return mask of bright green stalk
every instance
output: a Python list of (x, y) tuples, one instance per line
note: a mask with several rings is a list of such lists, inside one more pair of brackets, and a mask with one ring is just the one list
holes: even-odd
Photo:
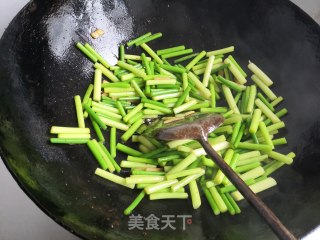
[(144, 120), (140, 119), (135, 122), (134, 123), (121, 137), (121, 138), (123, 141), (127, 141), (136, 131), (143, 123), (143, 121)]
[(143, 43), (139, 46), (142, 48), (155, 60), (158, 64), (163, 64), (163, 62), (159, 56), (158, 56), (147, 44)]
[(132, 46), (133, 45), (137, 42), (138, 42), (143, 39), (152, 35), (152, 33), (150, 32), (147, 33), (137, 38), (132, 40), (127, 43), (127, 46)]
[(229, 53), (234, 51), (234, 46), (232, 46), (225, 48), (221, 49), (208, 52), (207, 53), (207, 57), (210, 57), (212, 55), (216, 56), (217, 55)]
[(206, 53), (206, 51), (201, 51), (191, 62), (187, 64), (186, 69), (189, 70), (195, 65), (204, 57), (205, 57)]
[(145, 194), (144, 190), (143, 192), (142, 190), (140, 193), (128, 207), (124, 210), (124, 214), (126, 215), (130, 215), (132, 212), (142, 200), (144, 198)]
[(179, 56), (191, 53), (193, 53), (193, 49), (184, 49), (186, 50), (177, 51), (165, 54), (162, 55), (162, 57), (167, 59), (168, 58), (176, 57)]
[(161, 55), (174, 52), (184, 50), (185, 48), (185, 46), (184, 45), (180, 45), (180, 46), (173, 47), (159, 50), (157, 50), (157, 54), (160, 55)]
[(80, 43), (78, 42), (76, 45), (81, 51), (84, 54), (93, 62), (94, 62), (94, 63), (98, 61), (97, 57), (93, 54), (86, 48)]
[(95, 69), (97, 69), (101, 70), (102, 74), (104, 75), (113, 82), (119, 82), (119, 79), (109, 70), (102, 65), (98, 63), (94, 63), (96, 64), (94, 65)]
[(138, 69), (133, 66), (122, 61), (118, 61), (117, 64), (119, 66), (122, 68), (127, 70), (131, 72), (137, 76), (142, 77), (140, 78), (145, 78), (146, 76), (146, 75), (143, 71)]
[(117, 149), (118, 150), (125, 153), (129, 155), (136, 156), (138, 157), (142, 155), (142, 153), (134, 149), (120, 143), (117, 143), (116, 147)]
[(90, 139), (87, 138), (83, 139), (74, 139), (58, 138), (50, 138), (50, 142), (56, 144), (86, 144)]

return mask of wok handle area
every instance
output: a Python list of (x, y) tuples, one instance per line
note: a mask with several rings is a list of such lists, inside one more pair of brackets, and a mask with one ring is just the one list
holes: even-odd
[(232, 169), (228, 164), (226, 164), (222, 157), (213, 149), (206, 139), (202, 137), (202, 138), (198, 139), (208, 155), (211, 157), (220, 169), (239, 191), (244, 197), (268, 224), (276, 235), (283, 240), (296, 240), (295, 236), (287, 229), (277, 217), (266, 205), (245, 183)]

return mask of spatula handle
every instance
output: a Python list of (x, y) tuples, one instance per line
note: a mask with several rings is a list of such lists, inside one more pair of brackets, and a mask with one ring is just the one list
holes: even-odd
[(282, 223), (276, 216), (265, 204), (244, 182), (232, 169), (228, 164), (227, 165), (221, 156), (213, 149), (206, 139), (202, 138), (198, 140), (201, 144), (205, 150), (208, 155), (212, 158), (217, 165), (225, 175), (233, 184), (239, 191), (249, 202), (260, 215), (268, 224), (274, 232), (280, 239), (285, 240), (297, 240), (294, 236)]

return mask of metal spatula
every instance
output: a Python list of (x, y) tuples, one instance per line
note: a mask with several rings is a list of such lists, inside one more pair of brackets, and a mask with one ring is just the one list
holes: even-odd
[(296, 239), (293, 235), (264, 203), (225, 162), (221, 156), (216, 152), (208, 142), (207, 139), (208, 134), (212, 132), (224, 122), (224, 117), (216, 114), (203, 114), (201, 115), (195, 115), (185, 119), (185, 120), (174, 123), (156, 130), (156, 136), (160, 139), (168, 141), (170, 140), (189, 139), (197, 140), (203, 147), (208, 155), (210, 156), (225, 175), (249, 202), (260, 215), (264, 219), (279, 238), (285, 240), (292, 240)]

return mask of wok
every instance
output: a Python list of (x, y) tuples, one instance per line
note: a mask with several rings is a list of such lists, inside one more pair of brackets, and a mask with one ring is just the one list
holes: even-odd
[[(124, 208), (133, 200), (137, 193), (94, 176), (94, 171), (97, 165), (86, 146), (57, 146), (48, 143), (50, 125), (77, 126), (72, 97), (77, 94), (83, 95), (93, 76), (92, 64), (74, 47), (76, 41), (89, 41), (110, 63), (116, 63), (118, 45), (149, 31), (163, 33), (164, 37), (150, 44), (153, 49), (158, 49), (183, 44), (199, 51), (203, 49), (212, 50), (232, 45), (236, 47), (235, 56), (244, 67), (249, 59), (261, 66), (275, 82), (275, 92), (284, 97), (283, 107), (289, 108), (289, 115), (285, 117), (286, 127), (285, 134), (289, 144), (280, 150), (284, 152), (295, 151), (297, 156), (293, 165), (285, 167), (273, 175), (278, 182), (278, 186), (259, 195), (292, 232), (300, 238), (320, 224), (320, 190), (319, 185), (320, 133), (319, 112), (320, 94), (320, 27), (301, 10), (288, 1), (282, 0), (226, 0), (204, 1), (178, 0), (144, 0), (134, 1), (112, 0), (90, 0), (86, 1), (68, 0), (44, 1), (35, 0), (29, 3), (15, 18), (7, 29), (0, 42), (0, 142), (1, 156), (9, 170), (21, 187), (36, 204), (57, 222), (76, 234), (87, 239), (228, 239), (275, 239), (275, 236), (263, 221), (245, 201), (241, 202), (242, 214), (235, 216), (223, 215), (214, 217), (205, 199), (200, 210), (192, 210), (191, 202), (178, 200), (166, 201), (145, 201), (133, 212), (147, 218), (151, 213), (160, 218), (168, 214), (175, 217), (175, 230), (168, 228), (161, 230), (128, 230), (129, 217), (122, 214)], [(93, 41), (88, 34), (96, 28), (105, 29), (105, 36)], [(177, 215), (191, 215), (185, 230)], [(118, 161), (125, 156), (119, 154)]]

